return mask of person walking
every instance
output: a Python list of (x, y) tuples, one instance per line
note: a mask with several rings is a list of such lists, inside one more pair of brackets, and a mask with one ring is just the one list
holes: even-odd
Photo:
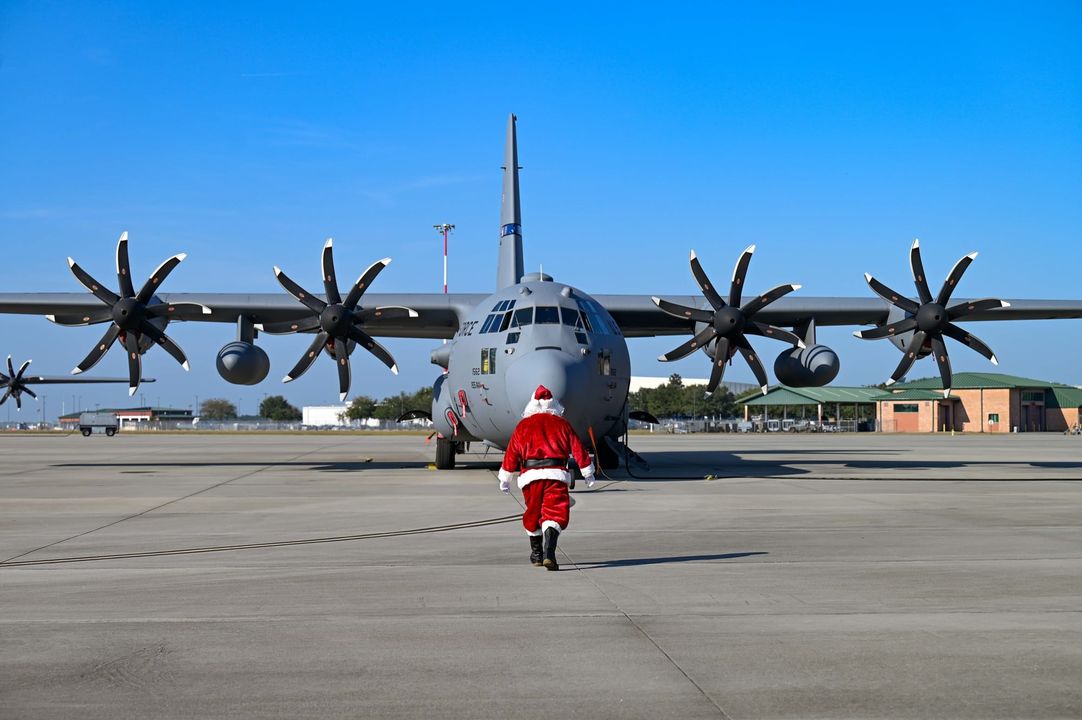
[(592, 459), (570, 423), (562, 417), (564, 409), (547, 388), (540, 384), (525, 409), (522, 420), (518, 423), (507, 446), (498, 476), (501, 492), (510, 493), (510, 482), (517, 476), (526, 506), (522, 521), (530, 540), (532, 564), (553, 571), (560, 569), (555, 556), (559, 534), (568, 528), (570, 508), (569, 484), (572, 478), (568, 465), (569, 457), (575, 460), (588, 487), (593, 487), (595, 469)]

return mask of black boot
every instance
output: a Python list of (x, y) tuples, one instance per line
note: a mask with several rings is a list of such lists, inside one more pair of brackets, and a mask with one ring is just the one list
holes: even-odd
[(553, 527), (549, 527), (544, 530), (543, 537), (543, 564), (546, 569), (552, 571), (560, 569), (556, 560), (556, 550), (559, 531)]
[(530, 560), (531, 564), (536, 567), (542, 566), (543, 554), (543, 540), (541, 535), (529, 537), (531, 549)]

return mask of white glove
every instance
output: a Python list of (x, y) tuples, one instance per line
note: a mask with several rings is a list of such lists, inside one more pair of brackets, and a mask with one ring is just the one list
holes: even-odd
[(592, 474), (588, 476), (584, 476), (585, 483), (588, 489), (593, 487), (596, 481), (596, 475)]
[(499, 486), (501, 491), (506, 494), (510, 494), (510, 481), (507, 479), (500, 479)]

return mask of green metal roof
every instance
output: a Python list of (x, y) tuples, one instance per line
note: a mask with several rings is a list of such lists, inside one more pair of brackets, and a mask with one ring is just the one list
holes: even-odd
[[(999, 373), (958, 372), (953, 374), (952, 381), (952, 389), (1025, 388), (1050, 388), (1061, 387), (1068, 388), (1073, 387), (1065, 384)], [(937, 376), (899, 384), (894, 387), (902, 389), (931, 389), (942, 388), (942, 379)]]
[(875, 387), (839, 387), (795, 388), (779, 385), (769, 389), (767, 395), (757, 395), (738, 402), (743, 405), (758, 406), (794, 405), (814, 405), (831, 403), (858, 404), (864, 403), (869, 404), (875, 402), (875, 396), (882, 394), (882, 390)]
[(1073, 387), (1063, 386), (1055, 386), (1046, 391), (1046, 407), (1069, 408), (1075, 408), (1082, 407), (1082, 389)]
[[(945, 399), (941, 390), (930, 390), (922, 389), (906, 388), (896, 392), (892, 392), (888, 391), (882, 392), (874, 397), (875, 400), (883, 401), (940, 400)], [(957, 396), (951, 395), (946, 399), (957, 400)]]

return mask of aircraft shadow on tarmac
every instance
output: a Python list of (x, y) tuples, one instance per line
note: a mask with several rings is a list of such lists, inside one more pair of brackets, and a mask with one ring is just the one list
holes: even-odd
[[(602, 481), (608, 479), (629, 482), (668, 482), (700, 480), (710, 476), (717, 479), (732, 478), (773, 478), (828, 473), (836, 469), (863, 470), (873, 473), (892, 470), (912, 473), (904, 478), (888, 477), (880, 479), (936, 479), (923, 476), (929, 471), (946, 471), (962, 468), (977, 471), (984, 467), (989, 468), (989, 477), (955, 478), (983, 481), (1026, 479), (1021, 477), (995, 477), (1005, 470), (1020, 472), (1032, 469), (1077, 470), (1082, 480), (1082, 461), (1005, 461), (904, 459), (898, 456), (913, 456), (908, 452), (874, 452), (878, 455), (892, 455), (890, 459), (852, 459), (852, 451), (684, 451), (644, 453), (650, 469), (633, 466), (630, 475), (624, 468), (608, 471)], [(430, 466), (427, 461), (383, 461), (369, 459), (337, 461), (301, 460), (236, 462), (232, 461), (125, 461), (90, 463), (62, 463), (52, 466), (60, 468), (118, 468), (120, 472), (130, 473), (139, 469), (153, 471), (162, 468), (264, 467), (275, 468), (292, 468), (325, 472), (355, 472), (367, 470), (418, 469)], [(462, 469), (497, 471), (499, 463), (490, 459), (470, 458), (460, 465)], [(770, 459), (749, 458), (747, 455), (773, 455)], [(817, 457), (820, 455), (842, 456), (833, 459)]]
[(662, 564), (732, 560), (747, 557), (765, 555), (770, 554), (765, 551), (745, 552), (661, 557), (643, 558), (633, 558), (590, 563), (573, 563), (576, 568), (586, 570), (627, 567)]

